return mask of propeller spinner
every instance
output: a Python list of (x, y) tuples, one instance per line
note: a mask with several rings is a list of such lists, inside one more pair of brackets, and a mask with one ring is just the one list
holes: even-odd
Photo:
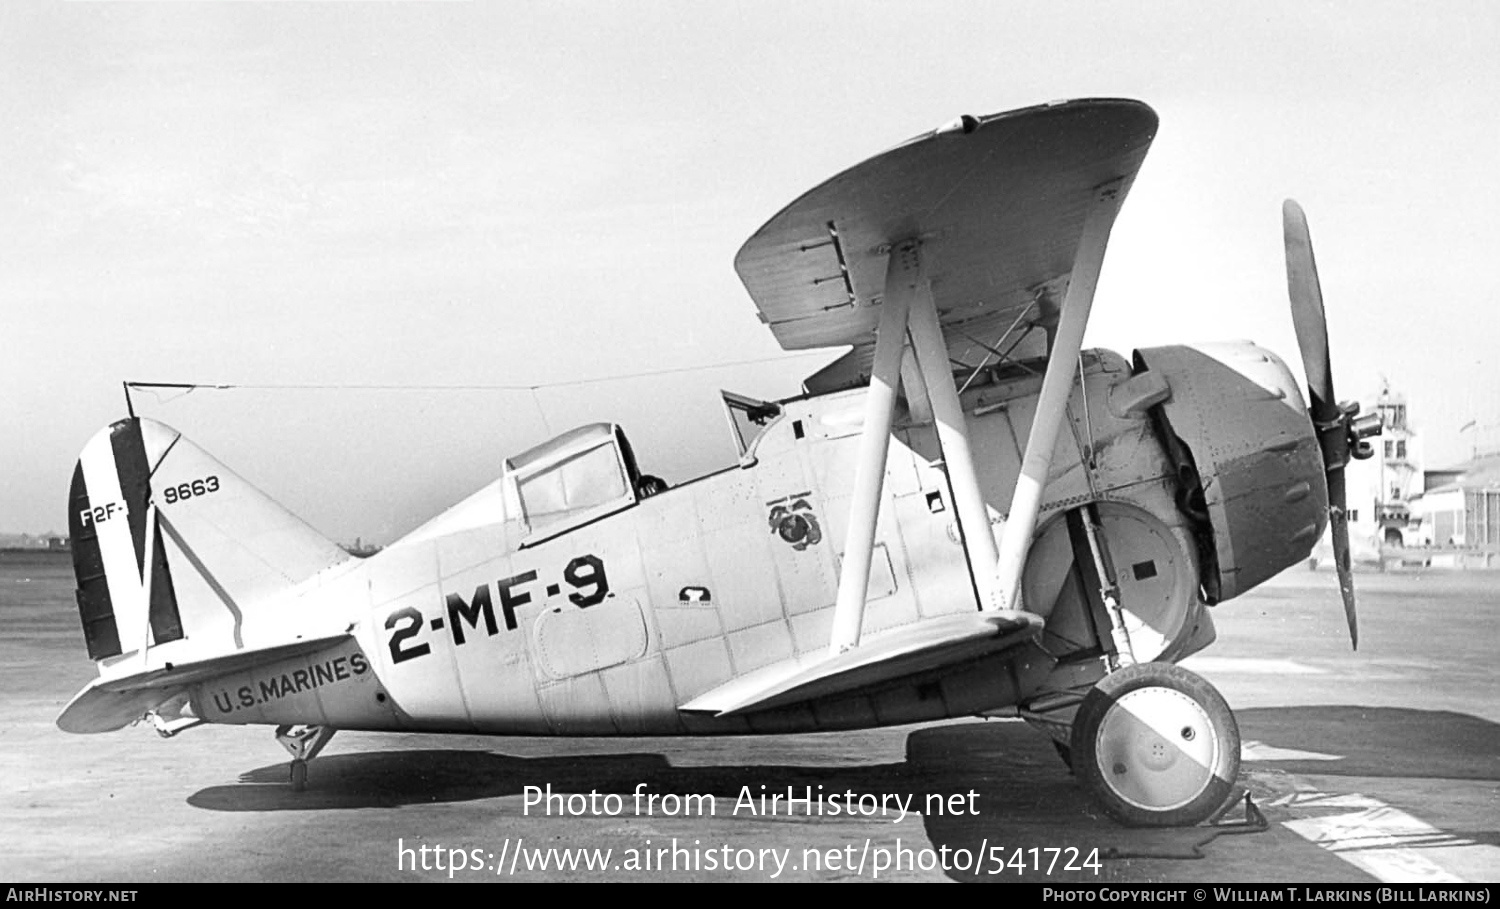
[(1346, 507), (1345, 466), (1351, 458), (1365, 459), (1374, 453), (1368, 438), (1382, 431), (1377, 414), (1356, 419), (1360, 408), (1357, 402), (1338, 404), (1333, 389), (1324, 306), (1305, 213), (1295, 200), (1287, 199), (1282, 207), (1289, 293), (1294, 326), (1309, 387), (1309, 412), (1322, 451), (1326, 472), (1333, 550), (1352, 646), (1357, 649), (1358, 635)]

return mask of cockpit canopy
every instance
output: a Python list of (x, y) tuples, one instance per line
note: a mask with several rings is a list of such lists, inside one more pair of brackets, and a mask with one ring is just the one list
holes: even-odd
[(540, 533), (547, 536), (635, 503), (641, 478), (631, 449), (622, 430), (614, 424), (596, 423), (572, 429), (505, 462), (506, 477), (513, 485), (521, 518), (533, 538)]
[(660, 479), (640, 474), (630, 445), (621, 427), (608, 423), (594, 423), (575, 428), (505, 461), (502, 477), (403, 537), (392, 546), (424, 541), (484, 526), (511, 524), (516, 546), (529, 546), (629, 506), (666, 487)]

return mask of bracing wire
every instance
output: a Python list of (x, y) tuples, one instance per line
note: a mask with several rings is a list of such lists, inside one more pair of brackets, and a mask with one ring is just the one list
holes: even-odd
[(204, 383), (126, 381), (126, 389), (178, 389), (189, 391), (204, 389), (219, 390), (353, 390), (376, 391), (501, 391), (534, 392), (538, 390), (593, 384), (777, 362), (815, 356), (828, 356), (828, 351), (812, 351), (788, 356), (747, 359), (722, 363), (675, 367), (596, 377), (529, 384), (407, 384), (385, 383)]
[(199, 390), (245, 390), (268, 391), (303, 390), (361, 391), (490, 391), (530, 393), (546, 424), (547, 420), (538, 395), (540, 390), (588, 385), (670, 375), (829, 356), (829, 352), (820, 350), (781, 356), (746, 359), (722, 363), (674, 367), (595, 377), (529, 384), (424, 384), (362, 383), (212, 383), (123, 381), (128, 413), (135, 416), (131, 391), (179, 390), (183, 393), (161, 403), (166, 403)]

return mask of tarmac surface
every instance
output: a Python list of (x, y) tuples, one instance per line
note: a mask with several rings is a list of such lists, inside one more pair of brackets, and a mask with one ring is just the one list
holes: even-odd
[[(340, 733), (311, 767), (307, 792), (290, 790), (284, 753), (265, 727), (201, 727), (165, 741), (144, 725), (100, 736), (70, 736), (54, 727), (55, 715), (93, 675), (78, 625), (67, 558), (0, 554), (0, 759), (7, 785), (0, 794), (0, 880), (53, 882), (419, 880), (923, 880), (1138, 883), (1484, 882), (1500, 879), (1500, 572), (1360, 573), (1361, 648), (1351, 653), (1333, 573), (1297, 569), (1214, 611), (1219, 642), (1185, 664), (1213, 682), (1236, 710), (1246, 753), (1240, 781), (1268, 823), (1149, 831), (1121, 828), (1096, 808), (1041, 735), (1016, 720), (977, 720), (797, 737), (561, 739)], [(1242, 823), (1248, 815), (1237, 803), (1225, 821)]]

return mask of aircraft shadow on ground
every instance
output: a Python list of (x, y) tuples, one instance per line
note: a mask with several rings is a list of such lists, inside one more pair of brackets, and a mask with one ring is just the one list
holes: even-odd
[[(911, 809), (922, 814), (897, 825), (892, 817), (870, 817), (888, 849), (897, 838), (910, 850), (969, 850), (969, 861), (997, 846), (1009, 860), (1017, 849), (1039, 846), (1076, 849), (1072, 860), (1080, 864), (1095, 849), (1100, 863), (1119, 856), (1193, 858), (1193, 845), (1205, 839), (1201, 830), (1142, 831), (1122, 828), (1102, 814), (1070, 774), (1046, 738), (1021, 724), (978, 722), (920, 729), (907, 735), (905, 761), (864, 765), (766, 764), (673, 765), (670, 755), (689, 751), (701, 762), (704, 752), (690, 740), (670, 745), (663, 739), (661, 752), (624, 751), (608, 754), (515, 757), (488, 750), (428, 749), (325, 754), (312, 762), (306, 791), (292, 792), (285, 762), (249, 770), (237, 784), (205, 788), (187, 799), (192, 806), (209, 810), (260, 812), (386, 808), (520, 796), (525, 786), (550, 784), (557, 793), (617, 793), (629, 803), (638, 783), (658, 794), (713, 795), (720, 804), (716, 816), (724, 820), (742, 790), (803, 794), (808, 786), (823, 793), (911, 797)], [(958, 879), (1018, 879), (1016, 869), (991, 867), (948, 872)], [(1058, 861), (1051, 879), (1098, 880), (1097, 871), (1063, 872), (1069, 853), (1042, 854), (1041, 862)], [(939, 815), (927, 801), (931, 794), (949, 810)], [(871, 828), (861, 827), (857, 847)]]
[[(1459, 712), (1342, 705), (1251, 709), (1236, 712), (1243, 739), (1282, 748), (1318, 753), (1335, 759), (1281, 759), (1265, 762), (1245, 762), (1245, 770), (1274, 770), (1294, 774), (1386, 778), (1500, 781), (1500, 724)], [(1472, 830), (1448, 829), (1447, 836), (1500, 847), (1500, 829)], [(1433, 845), (1449, 843), (1446, 837)]]
[[(292, 792), (285, 762), (249, 770), (237, 784), (205, 788), (189, 798), (190, 805), (208, 810), (261, 812), (385, 808), (520, 796), (525, 786), (550, 784), (555, 792), (617, 793), (628, 802), (639, 783), (655, 794), (715, 795), (723, 818), (745, 786), (770, 792), (813, 792), (911, 796), (913, 810), (922, 811), (923, 837), (903, 835), (911, 820), (891, 831), (911, 846), (970, 851), (971, 856), (999, 845), (1008, 859), (1016, 849), (1043, 846), (1097, 850), (1107, 869), (1110, 859), (1192, 859), (1213, 834), (1204, 828), (1157, 830), (1126, 829), (1104, 816), (1062, 764), (1047, 739), (1020, 723), (976, 722), (918, 729), (907, 736), (905, 761), (861, 766), (801, 764), (712, 764), (708, 766), (674, 766), (670, 755), (688, 752), (703, 760), (702, 740), (662, 740), (662, 750), (520, 758), (492, 750), (426, 749), (325, 754), (313, 762), (306, 791)], [(1500, 726), (1471, 716), (1448, 712), (1347, 706), (1248, 709), (1238, 714), (1243, 737), (1273, 746), (1339, 756), (1338, 760), (1280, 760), (1270, 764), (1246, 763), (1245, 770), (1272, 768), (1292, 773), (1500, 780)], [(928, 796), (967, 796), (972, 790), (978, 811), (938, 814), (925, 810)], [(949, 873), (958, 879), (1017, 879), (1011, 868), (994, 875), (983, 869)], [(1464, 835), (1480, 843), (1500, 841), (1496, 831), (1469, 831)]]
[[(286, 761), (243, 772), (237, 784), (205, 788), (188, 799), (194, 807), (223, 811), (253, 811), (353, 809), (465, 801), (521, 795), (525, 786), (550, 784), (554, 791), (632, 794), (639, 783), (660, 794), (710, 794), (732, 803), (744, 785), (770, 792), (823, 786), (823, 792), (913, 795), (920, 804), (930, 792), (946, 796), (976, 788), (982, 808), (985, 798), (1025, 803), (1042, 799), (1041, 793), (1017, 791), (1008, 784), (1019, 774), (1044, 778), (1059, 789), (1077, 789), (1047, 740), (1019, 723), (976, 723), (916, 730), (907, 737), (907, 758), (904, 762), (850, 766), (846, 758), (831, 766), (784, 764), (714, 764), (707, 766), (674, 766), (670, 755), (689, 752), (700, 765), (708, 751), (694, 746), (710, 739), (660, 740), (661, 750), (526, 757), (504, 755), (505, 739), (494, 739), (495, 750), (435, 748), (324, 754), (312, 762), (306, 791), (292, 791)], [(714, 739), (715, 746), (732, 755), (732, 740)], [(1077, 813), (1087, 812), (1087, 799), (1078, 792)], [(558, 739), (558, 751), (567, 751), (570, 742)], [(655, 740), (631, 739), (633, 747)]]
[(1338, 759), (1278, 760), (1264, 764), (1248, 763), (1249, 768), (1273, 766), (1289, 773), (1357, 776), (1479, 780), (1500, 780), (1500, 725), (1468, 714), (1405, 708), (1321, 705), (1301, 707), (1247, 709), (1235, 712), (1243, 739), (1282, 748), (1331, 755)]

